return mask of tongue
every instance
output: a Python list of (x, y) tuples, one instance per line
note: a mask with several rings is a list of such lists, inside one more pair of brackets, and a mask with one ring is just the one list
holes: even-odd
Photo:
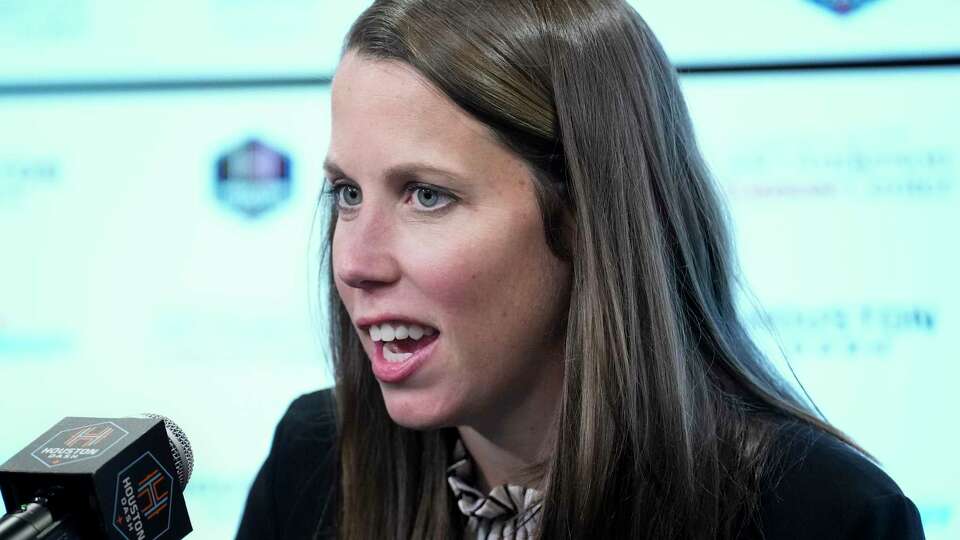
[(418, 340), (413, 340), (408, 338), (397, 340), (390, 342), (390, 350), (396, 353), (413, 353), (429, 344), (437, 338), (439, 334), (434, 334), (430, 336), (424, 336)]

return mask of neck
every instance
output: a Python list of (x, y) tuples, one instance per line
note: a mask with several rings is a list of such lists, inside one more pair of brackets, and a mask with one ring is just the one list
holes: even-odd
[(537, 488), (543, 473), (535, 468), (544, 463), (552, 453), (562, 389), (562, 364), (557, 373), (547, 374), (536, 389), (527, 388), (516, 394), (523, 397), (517, 402), (510, 403), (489, 418), (458, 427), (460, 436), (475, 465), (475, 470), (480, 490), (487, 492), (494, 487), (505, 484), (523, 485), (527, 487)]

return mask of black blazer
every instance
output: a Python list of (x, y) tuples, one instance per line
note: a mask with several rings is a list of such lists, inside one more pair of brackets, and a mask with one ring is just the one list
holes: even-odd
[[(743, 539), (862, 539), (867, 540), (924, 539), (918, 510), (888, 476), (872, 463), (835, 439), (809, 428), (784, 429), (781, 440), (788, 450), (780, 474), (761, 495), (758, 527), (744, 531)], [(318, 538), (335, 538), (336, 490), (338, 483), (338, 471), (333, 393), (330, 389), (304, 395), (295, 400), (277, 426), (271, 450), (251, 487), (237, 536), (237, 540), (271, 540), (312, 539), (319, 529)]]

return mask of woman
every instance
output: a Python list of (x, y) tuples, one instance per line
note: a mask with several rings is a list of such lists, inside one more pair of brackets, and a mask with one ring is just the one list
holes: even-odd
[(353, 24), (333, 84), (331, 145), (326, 164), (333, 210), (329, 240), (335, 391), (311, 394), (296, 400), (278, 427), (273, 448), (251, 491), (239, 538), (582, 538), (921, 538), (915, 506), (847, 437), (822, 419), (772, 370), (750, 340), (734, 308), (732, 252), (722, 210), (699, 152), (672, 65), (641, 18), (620, 0), (389, 0), (376, 2)]

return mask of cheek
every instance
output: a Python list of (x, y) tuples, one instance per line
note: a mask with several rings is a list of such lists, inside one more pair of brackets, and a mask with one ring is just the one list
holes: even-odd
[(486, 261), (468, 246), (453, 243), (433, 245), (428, 256), (408, 257), (406, 277), (412, 281), (420, 292), (439, 308), (446, 312), (475, 306), (482, 297), (480, 293), (482, 279), (488, 272), (484, 265)]
[[(408, 277), (416, 282), (416, 286), (440, 311), (445, 323), (457, 326), (461, 335), (500, 335), (514, 331), (517, 324), (536, 324), (537, 317), (549, 317), (549, 298), (556, 298), (564, 285), (554, 278), (559, 261), (554, 258), (545, 243), (538, 219), (532, 223), (502, 220), (494, 220), (503, 226), (457, 238), (448, 236), (433, 243), (428, 255), (408, 258)], [(465, 227), (461, 230), (479, 231), (477, 227)]]

